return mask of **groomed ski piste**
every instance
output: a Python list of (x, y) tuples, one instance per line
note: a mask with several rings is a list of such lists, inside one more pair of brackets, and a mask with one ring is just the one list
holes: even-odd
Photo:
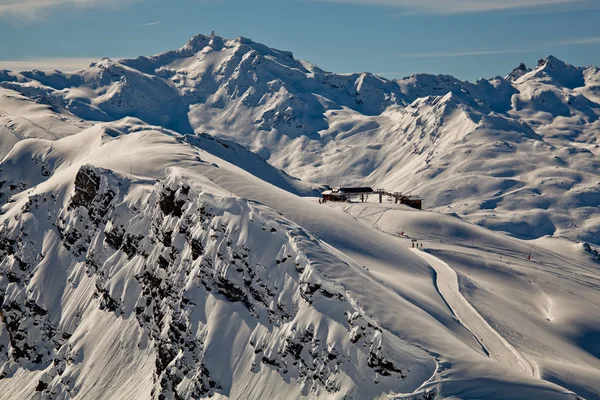
[[(427, 262), (435, 271), (435, 284), (455, 316), (473, 335), (490, 358), (535, 377), (565, 384), (565, 378), (558, 378), (553, 369), (560, 365), (554, 358), (545, 359), (549, 353), (564, 353), (565, 343), (574, 343), (590, 355), (597, 357), (597, 337), (592, 333), (576, 333), (574, 326), (595, 326), (584, 322), (574, 323), (570, 304), (574, 299), (598, 308), (597, 285), (597, 262), (583, 245), (556, 238), (543, 238), (533, 241), (523, 241), (487, 231), (477, 226), (469, 225), (455, 216), (415, 211), (405, 206), (363, 203), (344, 207), (345, 211), (369, 226), (404, 239), (405, 245)], [(586, 372), (581, 362), (574, 362), (573, 371), (568, 374), (568, 384), (583, 397), (596, 398), (598, 388), (592, 380), (585, 384)], [(554, 344), (539, 342), (527, 350), (525, 343), (531, 345), (542, 337), (557, 341), (556, 331), (567, 335)], [(524, 321), (534, 314), (537, 329)], [(495, 310), (503, 310), (504, 315), (495, 315)], [(578, 351), (574, 349), (565, 353), (573, 355)], [(557, 284), (557, 280), (566, 284)]]
[[(535, 202), (548, 201), (548, 210), (563, 207), (554, 186), (564, 184), (570, 199), (586, 198), (562, 215), (560, 230), (525, 241), (526, 235), (502, 233), (506, 225), (494, 231), (473, 223), (471, 217), (452, 213), (453, 206), (422, 211), (388, 203), (318, 203), (322, 185), (297, 179), (266, 162), (281, 165), (288, 150), (271, 157), (264, 150), (260, 156), (233, 141), (236, 121), (227, 135), (178, 132), (186, 126), (167, 120), (164, 126), (152, 125), (148, 114), (160, 114), (160, 107), (137, 109), (133, 116), (118, 116), (118, 102), (109, 102), (134, 88), (172, 90), (150, 74), (148, 60), (127, 60), (127, 68), (105, 60), (87, 72), (89, 80), (98, 83), (93, 101), (70, 103), (75, 113), (58, 106), (66, 92), (76, 92), (72, 86), (57, 94), (23, 77), (8, 73), (0, 101), (2, 161), (0, 163), (0, 399), (600, 399), (600, 265), (594, 246), (571, 238), (577, 231), (593, 238), (593, 227), (580, 216), (595, 216), (592, 151), (561, 150), (535, 136), (527, 127), (508, 124), (510, 129), (496, 132), (489, 124), (504, 124), (504, 119), (484, 119), (466, 140), (501, 136), (523, 147), (513, 153), (521, 159), (524, 149), (537, 149), (548, 163), (541, 170), (525, 168), (521, 193), (537, 185), (551, 194), (522, 204), (535, 215), (549, 213)], [(563, 168), (563, 182), (553, 181), (549, 190), (535, 179), (553, 169), (554, 151), (576, 160)], [(510, 212), (511, 206), (494, 208), (516, 193), (510, 191), (486, 200), (487, 207), (476, 212), (497, 213), (501, 220)], [(108, 91), (93, 78), (95, 69), (129, 76)], [(181, 50), (150, 60), (160, 66), (164, 59), (185, 53), (187, 59), (203, 49), (192, 48), (197, 42), (219, 41), (198, 37)], [(47, 83), (66, 85), (60, 73), (29, 73)], [(223, 51), (249, 46), (275, 57), (256, 43), (230, 40)], [(298, 69), (307, 68), (318, 77), (321, 72), (285, 54), (276, 53)], [(435, 100), (416, 100), (415, 106), (398, 111), (406, 118)], [(473, 198), (497, 192), (498, 185), (478, 185)], [(44, 91), (55, 103), (36, 102), (32, 98)], [(328, 111), (355, 115), (347, 121), (364, 118), (347, 108)], [(462, 117), (446, 120), (470, 129)], [(528, 73), (531, 80), (550, 63)], [(382, 111), (357, 106), (366, 115)], [(373, 124), (354, 131), (355, 140)], [(336, 89), (340, 104), (350, 101)], [(440, 95), (436, 104), (455, 101)], [(219, 58), (212, 51), (203, 50), (211, 60)]]

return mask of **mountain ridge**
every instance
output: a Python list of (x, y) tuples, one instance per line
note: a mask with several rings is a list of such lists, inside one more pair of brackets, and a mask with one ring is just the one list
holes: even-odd
[[(449, 159), (471, 136), (471, 130), (482, 134), (484, 128), (478, 121), (485, 115), (487, 134), (478, 136), (491, 146), (497, 141), (528, 147), (513, 132), (522, 131), (526, 138), (550, 143), (539, 156), (545, 158), (556, 157), (555, 168), (564, 168), (558, 149), (575, 146), (599, 153), (600, 75), (594, 67), (574, 67), (551, 56), (541, 60), (536, 68), (530, 70), (522, 64), (507, 76), (468, 82), (445, 75), (415, 74), (404, 79), (388, 80), (368, 73), (340, 74), (326, 72), (307, 62), (296, 60), (291, 52), (276, 50), (242, 37), (227, 39), (199, 34), (180, 48), (153, 56), (115, 61), (105, 58), (85, 69), (69, 73), (32, 71), (16, 74), (2, 73), (0, 86), (48, 105), (64, 119), (110, 121), (132, 116), (183, 134), (205, 133), (246, 146), (276, 167), (303, 180), (332, 186), (349, 185), (382, 186), (391, 191), (408, 191), (424, 195), (427, 206), (442, 211), (459, 212), (463, 218), (522, 237), (523, 227), (536, 232), (534, 221), (547, 211), (543, 208), (526, 209), (515, 218), (488, 212), (487, 204), (499, 196), (511, 203), (523, 201), (515, 196), (518, 192), (493, 189), (513, 186), (504, 169), (482, 168), (479, 183), (470, 175), (471, 185), (479, 186), (476, 197), (459, 193), (464, 190), (460, 184), (456, 189), (440, 181), (437, 186), (451, 191), (449, 196), (426, 188), (450, 165), (439, 157)], [(532, 236), (556, 234), (600, 244), (600, 215), (587, 206), (573, 217), (558, 209), (560, 216), (552, 224), (554, 231), (540, 230)], [(584, 192), (595, 190), (595, 175), (590, 168), (570, 171), (569, 190), (581, 191), (581, 179), (585, 179)], [(528, 181), (529, 174), (514, 171), (519, 186), (530, 186), (534, 193), (543, 193), (540, 181)], [(427, 97), (447, 105), (443, 109), (426, 111), (422, 103)], [(572, 229), (581, 212), (592, 220), (586, 228)], [(467, 119), (460, 123), (449, 114), (451, 109), (463, 110)], [(576, 165), (583, 165), (586, 154), (575, 152)]]

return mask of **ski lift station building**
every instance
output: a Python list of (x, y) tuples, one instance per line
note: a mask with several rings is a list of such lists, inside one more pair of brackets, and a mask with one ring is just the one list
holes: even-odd
[(420, 197), (412, 195), (407, 195), (397, 192), (389, 192), (382, 189), (374, 190), (369, 187), (341, 187), (325, 191), (321, 194), (324, 201), (334, 201), (343, 202), (350, 201), (354, 199), (359, 199), (363, 202), (367, 200), (369, 194), (375, 194), (379, 196), (379, 203), (383, 203), (383, 196), (387, 196), (389, 201), (394, 201), (395, 204), (403, 204), (413, 208), (421, 210), (422, 208), (422, 200)]
[(352, 199), (352, 198), (361, 197), (362, 199), (369, 194), (376, 193), (373, 189), (369, 187), (340, 187), (325, 191), (322, 194), (323, 200), (328, 201), (348, 201)]

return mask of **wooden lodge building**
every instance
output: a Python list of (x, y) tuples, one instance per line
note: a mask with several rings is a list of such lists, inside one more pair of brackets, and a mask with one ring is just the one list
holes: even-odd
[(398, 192), (388, 192), (382, 189), (374, 190), (369, 187), (341, 187), (325, 191), (322, 194), (322, 198), (323, 202), (331, 201), (344, 202), (355, 200), (359, 200), (362, 202), (368, 201), (368, 194), (378, 195), (379, 204), (383, 202), (383, 196), (387, 196), (388, 201), (394, 201), (394, 204), (404, 204), (416, 209), (422, 210), (422, 200), (420, 197), (411, 195), (405, 195)]
[(407, 205), (413, 208), (417, 209), (422, 210), (422, 199), (417, 196), (411, 195), (407, 196), (403, 195), (400, 195), (400, 197), (396, 198), (396, 202), (398, 202), (401, 204)]

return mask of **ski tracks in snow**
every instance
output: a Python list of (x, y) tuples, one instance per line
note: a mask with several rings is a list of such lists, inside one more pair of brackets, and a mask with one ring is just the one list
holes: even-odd
[(436, 271), (436, 283), (438, 291), (444, 299), (460, 323), (468, 329), (488, 354), (489, 357), (503, 364), (519, 369), (535, 378), (539, 378), (539, 371), (535, 363), (527, 361), (520, 352), (509, 343), (483, 318), (460, 292), (457, 273), (447, 264), (435, 256), (417, 249), (410, 249), (428, 263)]

